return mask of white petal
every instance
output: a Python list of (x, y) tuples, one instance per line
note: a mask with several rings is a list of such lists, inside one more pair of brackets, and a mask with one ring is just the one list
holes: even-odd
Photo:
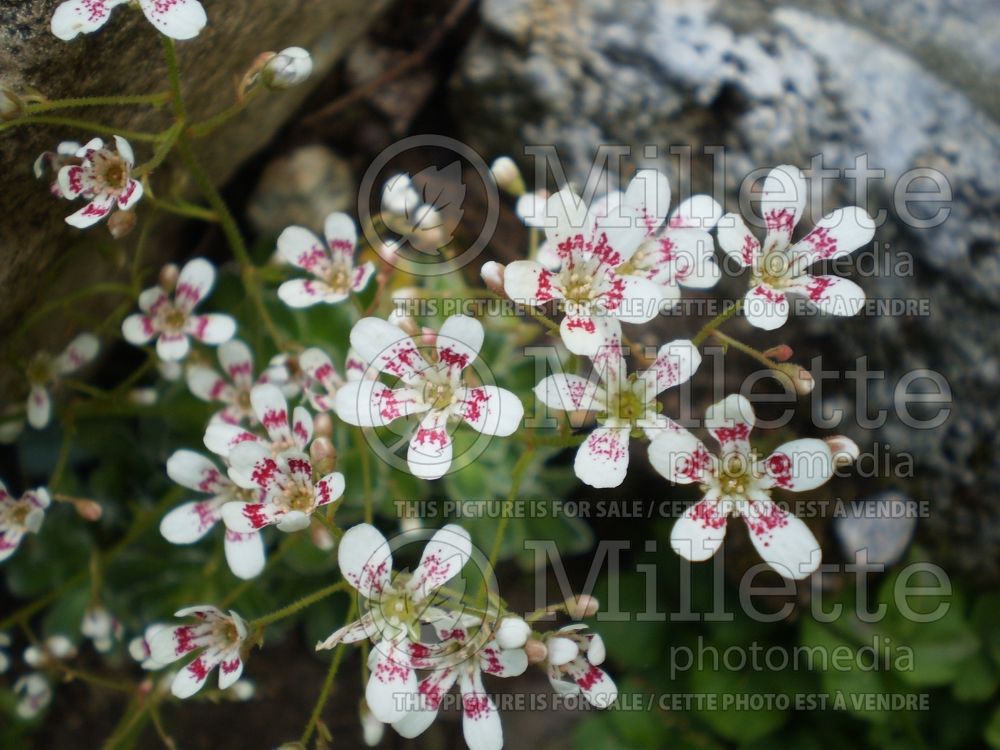
[(449, 524), (438, 530), (428, 542), (424, 550), (419, 564), (414, 571), (408, 586), (412, 591), (417, 592), (420, 598), (424, 598), (459, 573), (471, 557), (471, 538), (466, 530), (454, 524)]
[(568, 412), (580, 410), (600, 410), (606, 407), (603, 400), (597, 400), (601, 394), (601, 388), (596, 381), (571, 374), (557, 373), (547, 377), (535, 386), (533, 390), (536, 397), (543, 403), (552, 408)]
[(324, 232), (327, 245), (333, 258), (348, 265), (352, 265), (357, 239), (357, 231), (353, 219), (346, 213), (332, 213), (325, 219)]
[(659, 313), (662, 294), (658, 285), (644, 278), (636, 276), (616, 276), (613, 291), (602, 299), (609, 314), (624, 322), (640, 324), (650, 321)]
[(44, 386), (36, 385), (31, 387), (27, 402), (27, 419), (29, 424), (36, 429), (44, 429), (48, 424), (51, 418), (51, 398), (47, 389)]
[(514, 433), (519, 426), (524, 415), (524, 408), (519, 398), (512, 392), (496, 386), (489, 385), (472, 388), (460, 388), (455, 395), (458, 400), (456, 413), (468, 424), (479, 432), (489, 435), (508, 436)]
[(749, 530), (752, 543), (766, 563), (782, 576), (796, 580), (804, 579), (817, 569), (821, 561), (821, 549), (813, 534), (801, 520), (783, 510), (770, 500), (750, 502), (742, 514)]
[(100, 195), (92, 200), (85, 206), (69, 216), (65, 218), (66, 223), (77, 228), (83, 229), (92, 226), (108, 215), (115, 205), (115, 200), (114, 196), (108, 195)]
[(409, 441), (407, 460), (410, 471), (416, 477), (428, 480), (438, 479), (447, 473), (452, 463), (453, 449), (452, 439), (447, 430), (447, 413), (440, 411), (430, 411), (424, 417)]
[(462, 370), (474, 361), (480, 350), (484, 339), (484, 332), (482, 324), (474, 318), (464, 315), (455, 315), (448, 318), (442, 326), (436, 338), (436, 342), (440, 361), (453, 369)]
[(350, 339), (352, 347), (357, 351), (360, 357), (381, 372), (397, 376), (407, 382), (412, 382), (420, 378), (419, 373), (425, 368), (426, 364), (409, 335), (398, 327), (380, 318), (369, 317), (359, 320), (351, 330)]
[(203, 258), (194, 258), (185, 264), (180, 271), (174, 293), (175, 303), (179, 309), (190, 311), (204, 299), (210, 292), (215, 283), (216, 273), (214, 266), (208, 261)]
[(237, 682), (241, 676), (243, 671), (243, 662), (240, 656), (239, 649), (234, 649), (223, 655), (219, 665), (219, 679), (218, 684), (220, 690), (225, 690)]
[(140, 0), (141, 7), (148, 20), (162, 33), (169, 37), (179, 40), (186, 40), (197, 36), (207, 23), (207, 18), (203, 7), (198, 0), (173, 0), (167, 3), (156, 0)]
[(185, 323), (185, 330), (197, 340), (203, 343), (211, 345), (224, 343), (232, 338), (236, 331), (236, 322), (232, 317), (222, 314), (191, 315)]
[(239, 533), (226, 529), (224, 546), (226, 559), (232, 573), (240, 579), (247, 580), (254, 578), (262, 572), (266, 563), (266, 556), (263, 538), (259, 532), (247, 533)]
[(286, 398), (278, 387), (269, 383), (264, 383), (253, 387), (250, 396), (252, 407), (259, 421), (267, 431), (272, 442), (290, 442), (292, 437)]
[(135, 179), (129, 179), (124, 189), (118, 194), (116, 199), (118, 208), (122, 211), (130, 210), (142, 197), (144, 193), (144, 189), (142, 183)]
[(187, 355), (190, 349), (190, 343), (187, 335), (181, 333), (177, 334), (173, 333), (162, 333), (157, 337), (156, 346), (157, 356), (164, 361), (178, 361), (184, 359)]
[(785, 289), (789, 292), (803, 295), (823, 313), (844, 316), (852, 316), (858, 314), (864, 307), (866, 299), (865, 292), (855, 282), (836, 276), (815, 276), (803, 275)]
[(675, 523), (671, 531), (670, 543), (673, 551), (685, 559), (698, 562), (710, 559), (717, 551), (726, 534), (728, 515), (724, 506), (715, 500), (702, 500), (689, 507)]
[(556, 280), (553, 273), (536, 261), (514, 261), (506, 266), (504, 274), (504, 290), (507, 296), (514, 302), (535, 306), (545, 303), (553, 299), (558, 299), (563, 297), (561, 290), (555, 286)]
[(575, 659), (579, 654), (579, 647), (575, 641), (564, 637), (557, 636), (548, 639), (546, 643), (547, 647), (547, 657), (548, 663), (554, 666), (561, 666), (567, 664)]
[(681, 202), (670, 215), (668, 225), (672, 228), (692, 228), (707, 231), (716, 226), (724, 213), (722, 206), (711, 196), (706, 194), (696, 194)]
[(55, 367), (60, 374), (68, 374), (76, 371), (94, 359), (98, 353), (99, 341), (93, 334), (84, 333), (77, 336), (56, 359), (54, 363)]
[(652, 367), (639, 375), (650, 385), (647, 391), (648, 401), (666, 389), (679, 385), (689, 380), (701, 363), (701, 354), (691, 341), (678, 339), (661, 346)]
[(410, 711), (401, 719), (393, 723), (393, 727), (402, 737), (411, 739), (420, 735), (431, 725), (438, 714), (438, 710), (445, 695), (458, 678), (458, 671), (454, 668), (441, 668), (433, 671), (420, 682), (418, 688), (418, 709)]
[(743, 310), (748, 322), (755, 327), (765, 330), (774, 330), (781, 327), (786, 322), (789, 311), (789, 305), (785, 294), (763, 284), (759, 284), (748, 291), (744, 297)]
[(608, 334), (617, 327), (617, 320), (613, 324), (606, 318), (595, 318), (587, 316), (567, 314), (561, 322), (560, 329), (561, 339), (568, 350), (573, 353), (584, 356), (592, 356), (596, 354), (604, 341), (608, 338)]
[(824, 484), (832, 477), (834, 468), (832, 453), (826, 441), (808, 438), (790, 441), (778, 447), (763, 463), (762, 485), (766, 487), (775, 487), (797, 492), (812, 490)]
[(861, 208), (854, 206), (836, 210), (823, 217), (810, 232), (792, 247), (791, 253), (795, 267), (804, 268), (814, 262), (833, 259), (847, 255), (870, 242), (874, 236), (875, 228), (874, 220)]
[(331, 263), (327, 249), (317, 236), (307, 229), (299, 226), (291, 226), (282, 231), (278, 238), (277, 243), (278, 252), (283, 260), (316, 276), (323, 276), (329, 271)]
[(751, 404), (748, 399), (738, 394), (732, 394), (706, 409), (705, 426), (719, 444), (721, 449), (721, 454), (736, 453), (746, 456), (750, 454), (749, 435), (755, 423), (755, 415)]
[(718, 223), (718, 243), (722, 250), (743, 268), (752, 267), (756, 265), (760, 257), (760, 243), (746, 225), (742, 217), (734, 213), (727, 213)]
[(60, 39), (66, 41), (73, 40), (79, 33), (91, 33), (101, 27), (108, 19), (112, 8), (128, 0), (68, 0), (59, 5), (51, 20), (51, 32)]
[(798, 224), (807, 201), (807, 183), (801, 170), (797, 167), (789, 165), (782, 165), (772, 169), (765, 179), (761, 194), (760, 211), (767, 230), (764, 251), (765, 255), (773, 249), (786, 247), (790, 240), (794, 227)]
[(176, 698), (184, 699), (196, 694), (204, 685), (209, 674), (222, 660), (222, 655), (217, 648), (209, 648), (202, 652), (191, 662), (177, 673), (171, 684), (171, 692)]
[(338, 561), (342, 576), (363, 596), (370, 599), (377, 596), (389, 582), (392, 565), (391, 551), (385, 538), (375, 527), (368, 524), (359, 524), (349, 529), (341, 539), (338, 551)]
[(165, 515), (161, 521), (159, 529), (162, 536), (172, 544), (188, 544), (198, 541), (221, 520), (221, 504), (208, 500), (189, 502), (182, 504)]
[(598, 488), (618, 487), (625, 478), (629, 461), (629, 453), (628, 449), (630, 428), (598, 428), (593, 431), (577, 451), (574, 466), (577, 477), (587, 485)]
[(613, 207), (606, 218), (598, 220), (599, 231), (603, 231), (609, 243), (617, 252), (622, 262), (630, 258), (644, 238), (655, 233), (663, 223), (669, 206), (670, 188), (666, 175), (656, 170), (640, 170), (630, 182), (619, 204)]
[(571, 666), (569, 673), (579, 687), (582, 693), (589, 703), (597, 708), (607, 708), (613, 704), (617, 698), (618, 692), (614, 681), (599, 667), (586, 663), (583, 659), (579, 659)]
[(383, 640), (375, 648), (377, 655), (366, 689), (365, 697), (372, 714), (382, 722), (392, 723), (403, 718), (410, 706), (415, 705), (415, 698), (417, 691), (417, 682), (415, 673), (408, 663), (402, 650)]
[(240, 387), (249, 387), (253, 382), (253, 355), (248, 346), (242, 341), (234, 339), (227, 342), (219, 347), (218, 356), (221, 365), (232, 381)]
[(500, 717), (495, 705), (483, 686), (480, 672), (476, 670), (471, 673), (463, 672), (460, 677), (463, 707), (463, 732), (465, 740), (470, 750), (501, 750), (503, 743), (503, 735)]
[(194, 396), (203, 401), (209, 402), (222, 401), (231, 401), (234, 395), (233, 387), (217, 372), (211, 368), (200, 365), (193, 365), (186, 370), (186, 381), (189, 389)]
[(703, 481), (713, 468), (714, 460), (700, 440), (687, 430), (672, 431), (662, 431), (651, 442), (649, 448), (649, 460), (655, 470), (672, 482), (679, 484), (686, 484)]
[(287, 305), (294, 308), (305, 308), (322, 302), (332, 304), (345, 300), (349, 295), (336, 292), (324, 282), (311, 279), (294, 279), (285, 282), (280, 286), (277, 293), (280, 299)]

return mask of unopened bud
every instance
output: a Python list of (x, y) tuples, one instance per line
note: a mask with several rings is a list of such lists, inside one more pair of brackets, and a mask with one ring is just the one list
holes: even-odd
[(333, 423), (329, 414), (324, 412), (316, 415), (314, 419), (313, 431), (314, 436), (328, 438), (332, 437)]
[[(396, 326), (412, 337), (418, 337), (421, 332), (420, 326), (413, 318), (394, 310), (388, 317), (389, 322)], [(394, 302), (398, 299), (394, 296)]]
[(99, 521), (103, 514), (102, 506), (94, 500), (84, 499), (75, 499), (73, 503), (74, 508), (78, 515), (86, 521), (93, 522)]
[(294, 87), (302, 83), (309, 78), (313, 69), (313, 63), (310, 53), (301, 47), (290, 47), (281, 51), (268, 60), (263, 69), (262, 78), (266, 86), (273, 89), (282, 90)]
[(312, 442), (310, 449), (310, 456), (312, 460), (314, 473), (318, 476), (322, 477), (332, 472), (335, 468), (337, 455), (336, 450), (328, 437), (319, 437)]
[(786, 344), (779, 344), (764, 351), (762, 355), (778, 362), (785, 362), (792, 358), (794, 353), (792, 348)]
[(19, 116), (23, 109), (23, 104), (18, 96), (11, 91), (4, 88), (0, 88), (0, 119), (13, 119)]
[(113, 239), (120, 239), (128, 235), (135, 227), (137, 222), (137, 218), (134, 211), (116, 211), (108, 218), (107, 227)]
[(420, 329), (420, 342), (422, 346), (432, 347), (436, 345), (437, 336), (437, 332), (431, 328), (425, 326)]
[(172, 291), (176, 285), (179, 274), (179, 267), (175, 264), (167, 264), (160, 271), (158, 283), (161, 288), (168, 293)]
[(251, 91), (260, 81), (262, 72), (270, 61), (276, 57), (276, 53), (272, 51), (267, 51), (259, 54), (241, 78), (237, 86), (236, 97), (239, 102), (244, 102), (247, 96)]
[(156, 388), (150, 387), (143, 387), (141, 388), (133, 388), (128, 392), (126, 397), (129, 403), (139, 406), (152, 406), (157, 402), (159, 394)]
[(490, 168), (493, 177), (499, 187), (506, 192), (516, 197), (522, 195), (526, 190), (524, 181), (517, 166), (513, 160), (505, 155), (494, 160)]
[(843, 435), (837, 435), (826, 438), (825, 441), (831, 451), (833, 458), (834, 466), (847, 466), (854, 463), (860, 455), (860, 448), (853, 440)]
[(495, 640), (502, 649), (512, 649), (524, 647), (532, 631), (531, 626), (522, 618), (515, 615), (502, 618), (495, 631)]
[(495, 294), (505, 297), (504, 284), (505, 266), (495, 261), (488, 261), (481, 267), (481, 276), (487, 288)]
[(567, 612), (572, 619), (581, 619), (594, 616), (598, 612), (600, 604), (598, 599), (589, 595), (583, 595), (576, 597), (571, 597), (566, 600), (565, 604)]
[(812, 392), (815, 386), (815, 382), (812, 376), (807, 370), (796, 364), (786, 363), (774, 368), (774, 371), (783, 374), (787, 379), (793, 391), (798, 395), (802, 396), (807, 395)]
[(529, 663), (536, 664), (541, 663), (546, 661), (548, 654), (548, 650), (545, 643), (536, 639), (529, 639), (524, 646), (524, 650), (527, 656)]
[(310, 528), (310, 533), (313, 544), (321, 551), (331, 551), (335, 545), (335, 541), (327, 528), (321, 523), (313, 523)]

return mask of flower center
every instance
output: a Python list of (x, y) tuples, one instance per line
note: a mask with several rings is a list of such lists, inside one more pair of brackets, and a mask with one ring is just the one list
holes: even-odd
[(163, 328), (168, 331), (173, 332), (178, 332), (182, 331), (187, 320), (187, 313), (174, 306), (167, 306), (163, 312), (161, 319)]
[(722, 458), (717, 479), (719, 485), (719, 489), (723, 495), (745, 497), (750, 489), (753, 478), (751, 470), (751, 461), (750, 457), (737, 453), (732, 453)]
[(294, 483), (287, 487), (283, 491), (284, 501), (286, 506), (289, 510), (302, 511), (308, 511), (312, 509), (314, 502), (314, 493), (311, 487), (307, 486), (303, 483)]
[(38, 353), (28, 366), (26, 374), (29, 381), (32, 385), (44, 385), (55, 379), (55, 373), (52, 363), (51, 357), (46, 353)]
[(564, 295), (566, 300), (580, 304), (592, 302), (596, 295), (596, 291), (594, 287), (594, 279), (593, 274), (576, 270), (564, 272), (562, 282), (563, 280)]
[(94, 155), (95, 175), (98, 183), (111, 192), (121, 192), (127, 185), (130, 175), (130, 171), (127, 164), (120, 156), (109, 151), (104, 150)]
[(349, 269), (342, 264), (334, 264), (327, 275), (326, 282), (333, 290), (339, 293), (347, 293), (350, 289), (350, 276)]

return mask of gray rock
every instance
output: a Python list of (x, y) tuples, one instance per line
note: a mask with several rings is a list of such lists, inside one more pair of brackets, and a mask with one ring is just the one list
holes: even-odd
[[(856, 278), (873, 299), (929, 299), (931, 314), (795, 320), (780, 336), (759, 336), (761, 344), (786, 339), (806, 358), (822, 351), (825, 365), (853, 366), (856, 357), (868, 355), (870, 368), (886, 369), (886, 380), (871, 385), (868, 409), (890, 411), (884, 427), (852, 431), (864, 451), (879, 443), (913, 455), (917, 467), (905, 490), (917, 500), (932, 499), (935, 511), (922, 523), (927, 541), (938, 546), (941, 559), (985, 579), (1000, 580), (1000, 408), (996, 399), (1000, 353), (1000, 253), (998, 247), (1000, 103), (994, 83), (1000, 63), (1000, 21), (990, 0), (932, 0), (894, 4), (872, 0), (714, 3), (685, 0), (561, 0), (543, 4), (527, 0), (483, 0), (483, 27), (471, 42), (453, 82), (464, 139), (490, 158), (504, 153), (523, 157), (524, 144), (556, 144), (569, 179), (584, 184), (598, 144), (658, 145), (691, 145), (695, 155), (691, 171), (680, 175), (697, 190), (711, 190), (711, 160), (698, 156), (706, 145), (726, 145), (725, 199), (729, 210), (736, 210), (739, 181), (751, 170), (787, 162), (809, 167), (811, 155), (822, 154), (824, 167), (851, 168), (858, 154), (867, 154), (869, 167), (885, 169), (884, 178), (872, 182), (867, 208), (888, 212), (875, 237), (899, 259), (912, 255), (912, 272)], [(908, 371), (927, 367), (942, 373), (955, 395), (950, 418), (938, 429), (911, 429), (894, 409), (894, 386)], [(939, 226), (919, 229), (903, 221), (893, 205), (893, 186), (915, 167), (932, 167), (945, 175), (953, 193), (949, 218)], [(854, 180), (841, 178), (812, 193), (813, 216), (853, 202)], [(738, 292), (743, 280), (726, 281), (725, 293)], [(756, 334), (735, 324), (740, 335)]]

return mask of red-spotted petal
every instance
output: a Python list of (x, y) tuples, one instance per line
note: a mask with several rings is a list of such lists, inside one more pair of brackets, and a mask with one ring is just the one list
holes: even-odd
[(207, 17), (203, 7), (198, 0), (139, 0), (143, 12), (149, 21), (163, 34), (176, 40), (186, 40), (196, 37), (207, 23)]
[(748, 291), (744, 297), (743, 310), (747, 320), (751, 325), (764, 330), (774, 330), (781, 327), (787, 320), (789, 312), (789, 303), (784, 293), (764, 284), (759, 284)]
[(765, 562), (781, 575), (794, 580), (804, 579), (817, 569), (821, 561), (821, 549), (813, 534), (801, 520), (781, 508), (770, 500), (761, 500), (748, 503), (742, 514), (749, 530), (752, 543)]
[(457, 405), (457, 415), (479, 432), (490, 435), (508, 436), (514, 433), (520, 424), (524, 414), (523, 404), (513, 392), (491, 385), (472, 388), (463, 388), (456, 391)]
[(578, 450), (575, 458), (574, 467), (577, 477), (587, 485), (598, 488), (618, 487), (625, 478), (629, 461), (629, 453), (628, 449), (630, 428), (596, 428)]
[(671, 531), (670, 543), (673, 551), (685, 559), (697, 562), (707, 560), (715, 554), (724, 539), (727, 530), (728, 514), (718, 501), (705, 499), (698, 502), (689, 507), (675, 523)]

